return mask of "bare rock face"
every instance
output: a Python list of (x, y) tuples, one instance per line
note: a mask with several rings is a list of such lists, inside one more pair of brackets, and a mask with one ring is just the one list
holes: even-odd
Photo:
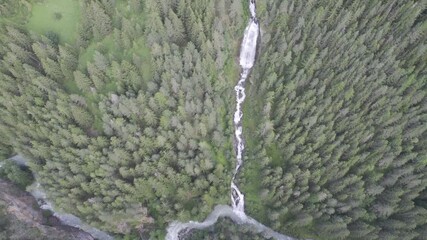
[(38, 204), (35, 198), (27, 192), (21, 190), (10, 183), (1, 179), (0, 180), (0, 206), (4, 211), (4, 213), (10, 222), (11, 227), (6, 227), (7, 229), (4, 234), (9, 234), (4, 237), (17, 239), (15, 238), (21, 236), (30, 239), (51, 239), (74, 240), (94, 240), (94, 238), (89, 234), (76, 228), (62, 225), (60, 221), (56, 217), (52, 216), (48, 217), (44, 216), (42, 210), (38, 208)]

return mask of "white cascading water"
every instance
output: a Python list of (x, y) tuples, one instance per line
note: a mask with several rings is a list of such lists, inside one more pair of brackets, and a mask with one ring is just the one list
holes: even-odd
[[(259, 33), (259, 26), (255, 12), (256, 8), (255, 4), (255, 0), (249, 0), (249, 9), (251, 14), (251, 18), (245, 30), (240, 53), (240, 65), (242, 68), (240, 79), (235, 87), (236, 95), (236, 110), (234, 114), (235, 135), (236, 145), (236, 167), (234, 171), (231, 183), (231, 199), (232, 203), (231, 207), (226, 205), (217, 205), (207, 218), (202, 222), (189, 221), (189, 223), (173, 222), (168, 226), (166, 240), (181, 240), (181, 237), (193, 229), (204, 229), (215, 224), (220, 217), (228, 217), (236, 223), (250, 225), (254, 233), (259, 233), (268, 238), (272, 237), (279, 240), (295, 240), (294, 238), (278, 233), (258, 222), (254, 219), (244, 213), (244, 196), (235, 183), (236, 177), (243, 162), (244, 140), (243, 141), (242, 120), (243, 115), (242, 108), (242, 104), (245, 99), (245, 82), (254, 63), (255, 59), (257, 42)], [(40, 184), (36, 182), (28, 188), (35, 198), (41, 202), (41, 208), (54, 211), (54, 215), (60, 219), (64, 224), (82, 229), (98, 239), (109, 240), (114, 238), (109, 235), (84, 223), (74, 215), (63, 213), (55, 212)], [(20, 156), (15, 156), (12, 160), (22, 165), (26, 165), (26, 160)], [(0, 161), (0, 168), (2, 164)]]
[(227, 217), (239, 224), (249, 224), (254, 232), (263, 234), (266, 238), (273, 238), (281, 240), (293, 240), (294, 238), (278, 233), (258, 222), (254, 219), (246, 215), (244, 211), (244, 196), (236, 185), (235, 180), (240, 168), (243, 163), (243, 152), (245, 147), (243, 137), (242, 120), (243, 116), (242, 105), (246, 97), (244, 84), (255, 61), (257, 42), (260, 29), (255, 11), (256, 9), (255, 0), (249, 0), (249, 9), (251, 14), (251, 18), (245, 30), (241, 46), (240, 57), (240, 65), (242, 69), (240, 79), (235, 87), (236, 97), (236, 110), (234, 114), (235, 135), (236, 147), (235, 145), (236, 155), (236, 164), (231, 183), (231, 206), (221, 205), (217, 205), (207, 218), (202, 222), (189, 221), (189, 223), (173, 222), (168, 226), (166, 240), (178, 240), (192, 229), (204, 229), (215, 224), (220, 217)]
[(234, 182), (236, 177), (243, 162), (243, 154), (244, 148), (242, 122), (243, 115), (242, 106), (246, 96), (244, 86), (250, 70), (252, 68), (255, 61), (257, 43), (259, 32), (259, 26), (257, 18), (256, 20), (255, 7), (255, 1), (251, 0), (249, 6), (250, 8), (251, 18), (249, 23), (245, 30), (241, 46), (240, 57), (240, 65), (242, 68), (240, 79), (235, 87), (236, 97), (236, 110), (234, 114), (235, 137), (236, 143), (236, 159), (237, 161), (231, 184), (231, 198), (233, 211), (234, 211), (243, 218), (246, 217), (244, 210), (244, 196)]

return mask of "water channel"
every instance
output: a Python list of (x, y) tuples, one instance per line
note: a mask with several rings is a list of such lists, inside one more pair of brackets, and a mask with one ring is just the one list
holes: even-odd
[[(251, 69), (255, 61), (257, 44), (259, 34), (260, 30), (258, 20), (256, 17), (256, 7), (255, 0), (249, 0), (249, 8), (251, 16), (248, 24), (245, 30), (241, 46), (240, 53), (239, 62), (242, 69), (239, 80), (234, 88), (236, 93), (236, 109), (234, 115), (235, 137), (236, 143), (235, 147), (236, 153), (236, 164), (231, 183), (231, 206), (225, 205), (217, 205), (205, 220), (201, 222), (190, 221), (186, 223), (182, 223), (177, 221), (173, 222), (168, 226), (166, 240), (181, 240), (184, 235), (193, 229), (205, 229), (215, 224), (220, 217), (227, 217), (239, 224), (249, 224), (255, 233), (260, 233), (267, 238), (274, 238), (280, 240), (294, 240), (294, 238), (278, 233), (245, 214), (244, 207), (244, 195), (240, 190), (235, 182), (238, 173), (243, 163), (243, 152), (245, 147), (243, 136), (242, 120), (243, 116), (242, 105), (245, 99), (245, 83)], [(63, 224), (79, 228), (89, 233), (96, 238), (104, 240), (112, 240), (114, 238), (101, 230), (94, 228), (83, 222), (77, 217), (71, 214), (57, 212), (47, 198), (46, 194), (37, 181), (29, 188), (30, 193), (38, 200), (42, 209), (47, 209), (52, 211), (56, 217), (60, 219)], [(10, 159), (21, 165), (26, 165), (26, 159), (18, 155)]]
[(256, 17), (256, 5), (255, 0), (249, 0), (249, 8), (251, 16), (248, 24), (245, 30), (241, 46), (239, 62), (242, 69), (238, 83), (235, 87), (236, 97), (236, 109), (234, 115), (235, 137), (236, 164), (231, 183), (231, 207), (226, 205), (217, 205), (205, 220), (201, 222), (190, 221), (186, 223), (182, 223), (177, 221), (173, 222), (168, 226), (166, 240), (181, 240), (187, 233), (193, 229), (205, 229), (215, 224), (220, 217), (227, 217), (239, 224), (248, 224), (255, 233), (260, 233), (267, 238), (273, 238), (281, 240), (293, 240), (294, 238), (276, 232), (255, 220), (245, 214), (244, 207), (244, 195), (240, 190), (235, 182), (238, 173), (243, 163), (243, 153), (245, 146), (243, 136), (242, 120), (243, 116), (242, 105), (245, 99), (245, 83), (251, 69), (255, 61), (257, 44), (259, 34), (260, 30), (258, 20)]

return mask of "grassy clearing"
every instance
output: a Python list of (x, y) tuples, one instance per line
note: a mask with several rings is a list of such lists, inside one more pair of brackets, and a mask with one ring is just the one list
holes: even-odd
[(272, 162), (271, 163), (273, 167), (281, 166), (282, 164), (283, 159), (282, 154), (279, 149), (279, 146), (275, 143), (273, 143), (266, 147), (267, 153), (267, 155), (271, 157)]
[(44, 0), (44, 1), (36, 3), (32, 5), (31, 17), (30, 17), (27, 25), (28, 29), (40, 34), (44, 35), (48, 32), (53, 32), (59, 35), (59, 42), (72, 44), (76, 40), (78, 23), (80, 18), (80, 8), (79, 1), (75, 0)]
[[(133, 50), (134, 49), (135, 49), (134, 54), (140, 56), (143, 62), (142, 70), (143, 74), (143, 78), (146, 82), (147, 81), (152, 78), (153, 71), (152, 70), (151, 64), (152, 60), (151, 53), (150, 49), (147, 46), (144, 38), (140, 38), (138, 41), (134, 42)], [(131, 57), (130, 55), (129, 58)]]
[(219, 149), (216, 153), (216, 159), (217, 163), (222, 164), (220, 165), (226, 166), (230, 165), (225, 156), (224, 152), (220, 150)]

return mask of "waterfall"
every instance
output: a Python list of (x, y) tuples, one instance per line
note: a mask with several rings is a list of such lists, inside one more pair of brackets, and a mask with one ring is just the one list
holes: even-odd
[(231, 187), (231, 198), (233, 211), (235, 211), (241, 218), (245, 218), (246, 216), (244, 212), (244, 196), (235, 183), (235, 179), (243, 162), (243, 152), (245, 147), (244, 144), (242, 122), (243, 116), (242, 105), (246, 96), (244, 86), (250, 70), (253, 66), (255, 59), (257, 43), (259, 32), (259, 27), (255, 12), (255, 1), (251, 0), (249, 5), (251, 16), (249, 23), (245, 30), (241, 46), (240, 57), (240, 65), (242, 69), (240, 79), (235, 87), (236, 97), (236, 110), (234, 114), (235, 138), (236, 142), (236, 167), (232, 178)]
[(244, 143), (242, 123), (243, 114), (242, 105), (246, 97), (244, 84), (255, 61), (257, 43), (259, 32), (259, 25), (255, 11), (256, 9), (255, 0), (249, 0), (249, 8), (251, 16), (249, 23), (245, 30), (241, 46), (240, 57), (239, 61), (242, 71), (240, 75), (240, 79), (235, 87), (236, 97), (236, 109), (234, 115), (236, 163), (231, 183), (231, 206), (221, 205), (217, 205), (207, 218), (202, 222), (191, 221), (184, 223), (174, 221), (168, 226), (166, 240), (180, 240), (182, 236), (193, 229), (204, 229), (215, 224), (220, 217), (227, 217), (239, 224), (249, 224), (254, 232), (263, 234), (265, 237), (270, 238), (272, 237), (279, 240), (293, 240), (294, 238), (278, 233), (258, 222), (254, 219), (244, 213), (244, 195), (237, 186), (235, 182), (236, 177), (243, 163), (243, 152), (245, 147)]

